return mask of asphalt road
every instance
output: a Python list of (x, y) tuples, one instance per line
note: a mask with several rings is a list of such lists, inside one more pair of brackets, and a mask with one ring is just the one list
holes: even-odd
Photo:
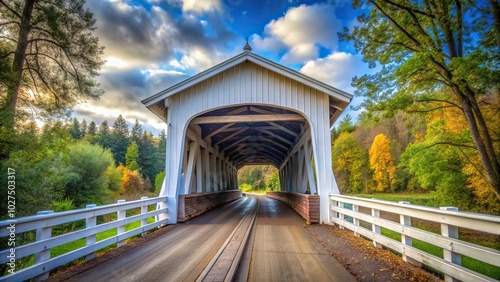
[(356, 281), (347, 270), (328, 253), (307, 231), (303, 226), (305, 222), (298, 214), (289, 207), (276, 200), (260, 196), (260, 205), (248, 277), (248, 281), (312, 281), (316, 282), (325, 281)]
[(80, 274), (67, 281), (89, 281), (93, 282), (104, 281), (194, 281), (210, 261), (242, 218), (252, 202), (249, 198), (244, 198), (230, 203), (210, 211), (170, 231), (163, 236), (148, 242), (142, 246), (104, 263), (98, 266)]

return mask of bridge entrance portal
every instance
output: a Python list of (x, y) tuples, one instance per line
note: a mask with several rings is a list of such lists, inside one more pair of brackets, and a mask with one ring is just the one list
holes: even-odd
[(143, 101), (147, 107), (167, 123), (166, 178), (159, 196), (167, 196), (168, 223), (176, 223), (179, 217), (178, 208), (189, 195), (212, 195), (216, 193), (224, 195), (222, 202), (240, 194), (231, 194), (237, 187), (237, 170), (243, 166), (253, 164), (269, 164), (278, 168), (282, 191), (317, 194), (320, 198), (320, 221), (328, 221), (328, 194), (339, 193), (332, 171), (331, 160), (330, 127), (352, 99), (351, 95), (247, 51), (241, 54), (165, 90)]

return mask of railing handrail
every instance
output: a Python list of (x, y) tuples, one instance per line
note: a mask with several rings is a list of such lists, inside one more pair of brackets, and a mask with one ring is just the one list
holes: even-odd
[(142, 204), (145, 202), (153, 202), (150, 204), (153, 204), (166, 199), (166, 197), (155, 197), (153, 198), (148, 198), (136, 200), (117, 203), (108, 204), (100, 206), (96, 206), (91, 208), (82, 208), (70, 210), (69, 211), (57, 212), (46, 214), (40, 214), (22, 217), (5, 220), (0, 221), (0, 228), (8, 226), (15, 220), (16, 224), (27, 223), (41, 219), (47, 219), (66, 216), (85, 212), (94, 211), (98, 211), (107, 209), (115, 207), (121, 207), (127, 205), (132, 205), (138, 203)]
[[(342, 228), (350, 229), (357, 236), (361, 235), (373, 241), (374, 245), (379, 247), (382, 245), (401, 253), (405, 261), (426, 264), (433, 268), (443, 272), (447, 281), (452, 277), (466, 281), (497, 281), (497, 280), (461, 266), (461, 255), (466, 256), (500, 267), (500, 251), (465, 241), (459, 239), (459, 227), (497, 235), (500, 235), (500, 217), (498, 216), (459, 211), (453, 207), (447, 207), (437, 208), (413, 205), (408, 202), (401, 202), (397, 203), (388, 201), (332, 194), (328, 196), (331, 203), (329, 207), (331, 214), (329, 221), (338, 225)], [(442, 249), (443, 253), (443, 259), (411, 246), (413, 238)], [(411, 225), (412, 218), (435, 222), (441, 224), (441, 233), (433, 233)], [(401, 238), (400, 242), (382, 235), (381, 227), (400, 234)], [(399, 215), (399, 222), (382, 218), (380, 212), (383, 211)], [(360, 212), (361, 207), (370, 209), (372, 213)]]
[[(35, 254), (35, 264), (26, 268), (17, 270), (9, 275), (0, 276), (0, 281), (23, 281), (37, 276), (35, 280), (43, 280), (48, 278), (48, 271), (86, 255), (86, 260), (93, 259), (97, 250), (115, 243), (119, 246), (123, 245), (126, 239), (151, 229), (168, 223), (167, 212), (168, 214), (167, 197), (160, 197), (150, 198), (144, 197), (139, 200), (127, 201), (121, 200), (116, 203), (102, 206), (88, 205), (87, 208), (55, 213), (51, 211), (44, 211), (48, 213), (8, 220), (0, 221), (0, 237), (7, 237), (27, 231), (36, 230), (36, 241), (16, 246), (14, 258), (18, 259)], [(51, 249), (80, 239), (85, 239), (87, 245), (64, 254), (51, 258)], [(59, 225), (80, 220), (85, 220), (85, 228), (58, 235), (52, 237), (52, 228)], [(0, 263), (11, 262), (13, 249), (0, 250)], [(97, 216), (103, 215), (116, 213), (116, 220), (97, 225)], [(116, 229), (116, 235), (99, 241), (95, 240), (98, 233), (112, 229)], [(140, 221), (140, 226), (131, 230), (125, 230), (125, 224)], [(140, 214), (127, 217), (125, 211), (140, 208)], [(149, 211), (148, 206), (156, 205), (155, 210)], [(147, 218), (155, 218), (154, 223), (148, 223)]]
[(342, 195), (330, 194), (330, 200), (347, 200), (364, 207), (382, 210), (408, 216), (421, 218), (430, 221), (449, 224), (460, 227), (480, 230), (489, 233), (500, 235), (500, 217), (498, 216), (483, 214), (461, 211), (448, 211), (437, 208), (410, 204), (402, 204), (389, 201), (348, 196)]
[(16, 226), (16, 232), (19, 233), (46, 227), (48, 227), (75, 221), (85, 219), (86, 217), (103, 215), (115, 212), (119, 210), (127, 209), (139, 208), (144, 205), (152, 205), (162, 201), (166, 201), (166, 197), (156, 197), (154, 198), (148, 198), (105, 205), (88, 208), (76, 209), (74, 210), (29, 216), (0, 221), (0, 237), (9, 236), (9, 231), (6, 227), (15, 222)]

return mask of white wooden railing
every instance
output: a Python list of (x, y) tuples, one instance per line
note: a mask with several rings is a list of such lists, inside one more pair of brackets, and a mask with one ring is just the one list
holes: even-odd
[[(458, 234), (458, 228), (465, 228), (493, 234), (500, 235), (500, 217), (459, 211), (452, 207), (434, 208), (412, 205), (408, 202), (393, 202), (338, 195), (330, 195), (331, 210), (330, 215), (331, 222), (354, 232), (357, 236), (361, 235), (373, 241), (375, 246), (384, 246), (402, 254), (404, 260), (414, 263), (427, 265), (443, 273), (446, 281), (452, 281), (458, 279), (464, 281), (499, 281), (461, 266), (461, 259), (462, 255), (496, 266), (500, 272), (500, 251), (460, 240)], [(441, 234), (434, 233), (411, 226), (411, 218), (435, 222), (441, 224)], [(411, 246), (413, 238), (435, 246), (443, 250), (443, 259)], [(381, 227), (401, 234), (401, 242), (392, 239), (381, 234)], [(381, 211), (388, 212), (399, 215), (399, 223), (379, 217)], [(363, 207), (371, 213), (369, 214), (358, 211)]]
[[(12, 248), (0, 251), (0, 264), (7, 264), (24, 257), (35, 255), (35, 261), (33, 265), (23, 269), (15, 269), (14, 273), (0, 277), (0, 281), (23, 281), (34, 277), (38, 281), (48, 278), (49, 271), (70, 262), (83, 257), (89, 260), (95, 257), (96, 251), (115, 243), (119, 246), (123, 245), (126, 239), (167, 223), (166, 197), (149, 198), (143, 197), (139, 200), (127, 202), (121, 199), (115, 204), (101, 206), (89, 205), (84, 209), (73, 210), (64, 212), (43, 211), (34, 216), (19, 218), (12, 220), (0, 221), (0, 238), (6, 238), (13, 237), (24, 232), (36, 231), (36, 241), (13, 248), (15, 257), (12, 261)], [(82, 238), (86, 238), (86, 246), (55, 257), (51, 258), (51, 249), (56, 247)], [(85, 220), (85, 228), (80, 230), (52, 237), (52, 228), (62, 224), (78, 221)], [(117, 235), (96, 242), (96, 234), (112, 229), (117, 229)], [(116, 220), (96, 225), (97, 216), (116, 213)], [(125, 231), (125, 224), (141, 221), (141, 226), (131, 230)], [(140, 209), (140, 214), (127, 217), (125, 212), (132, 209)], [(155, 216), (155, 222), (148, 224), (147, 219)], [(155, 211), (148, 211), (148, 206), (155, 206)], [(14, 224), (15, 231), (11, 232)]]

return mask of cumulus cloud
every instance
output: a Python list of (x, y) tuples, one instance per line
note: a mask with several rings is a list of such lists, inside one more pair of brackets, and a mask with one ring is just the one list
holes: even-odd
[(74, 111), (74, 115), (80, 119), (84, 118), (88, 121), (92, 120), (99, 123), (106, 119), (110, 124), (121, 114), (130, 122), (138, 119), (143, 125), (148, 124), (147, 129), (156, 133), (163, 128), (160, 121), (142, 105), (141, 100), (151, 95), (187, 78), (185, 74), (177, 71), (159, 70), (155, 69), (147, 70), (141, 70), (137, 69), (111, 73), (105, 73), (99, 78), (102, 88), (107, 90), (105, 94), (99, 101), (88, 101), (77, 106)]
[[(210, 56), (215, 50), (224, 51), (228, 49), (227, 43), (238, 36), (225, 24), (223, 18), (212, 13), (206, 15), (207, 19), (202, 20), (193, 13), (185, 13), (173, 19), (172, 12), (163, 7), (152, 5), (149, 10), (142, 6), (136, 6), (127, 1), (112, 1), (90, 0), (87, 4), (97, 20), (96, 23), (97, 27), (96, 34), (100, 39), (101, 44), (105, 46), (105, 56), (108, 62), (103, 71), (118, 69), (132, 69), (140, 67), (154, 68), (173, 59), (178, 53), (185, 54), (197, 52), (201, 49)], [(182, 7), (186, 6), (187, 10), (197, 9), (208, 10), (220, 7), (219, 1), (204, 1), (196, 6), (193, 1), (182, 1)]]
[(335, 52), (326, 57), (310, 61), (303, 66), (299, 71), (314, 78), (337, 88), (350, 93), (354, 91), (353, 87), (351, 86), (352, 78), (355, 76), (360, 76), (366, 73), (368, 69), (367, 64), (362, 61), (362, 55), (354, 55), (342, 52)]
[(290, 8), (283, 17), (273, 20), (266, 25), (263, 37), (255, 34), (252, 38), (252, 43), (257, 49), (266, 50), (278, 50), (289, 49), (282, 58), (282, 62), (288, 64), (304, 63), (310, 60), (318, 59), (320, 46), (335, 51), (337, 48), (337, 33), (341, 28), (341, 23), (335, 16), (335, 7), (327, 3), (319, 3), (312, 5), (301, 5), (297, 7)]
[(225, 22), (224, 14), (220, 13), (222, 8), (220, 0), (199, 1), (185, 0), (150, 0), (147, 6), (137, 2), (125, 0), (108, 1), (88, 0), (86, 5), (94, 14), (97, 28), (95, 32), (105, 49), (104, 57), (107, 61), (98, 80), (105, 92), (99, 101), (90, 101), (75, 108), (74, 115), (80, 119), (99, 121), (106, 119), (110, 122), (120, 114), (129, 119), (149, 120), (148, 124), (154, 124), (155, 117), (139, 101), (217, 63), (221, 62), (234, 54), (229, 43), (238, 37)]
[(222, 5), (220, 0), (206, 0), (202, 1), (196, 0), (182, 0), (182, 10), (186, 12), (190, 12), (201, 13), (209, 11), (221, 11)]
[[(361, 76), (367, 73), (371, 73), (375, 71), (369, 69), (366, 63), (362, 61), (362, 55), (354, 55), (343, 52), (335, 52), (326, 57), (311, 61), (305, 64), (299, 71), (318, 80), (344, 91), (353, 94), (354, 89), (351, 85), (353, 76)], [(364, 101), (364, 98), (355, 96), (351, 102), (349, 107), (343, 112), (334, 125), (335, 128), (347, 113), (356, 119), (362, 110), (353, 110)]]
[(143, 6), (135, 6), (119, 1), (114, 2), (95, 0), (88, 1), (89, 8), (93, 11), (97, 27), (96, 34), (99, 38), (102, 45), (106, 46), (105, 51), (105, 56), (111, 58), (108, 62), (107, 67), (116, 67), (116, 61), (120, 62), (119, 67), (130, 69), (143, 66), (153, 66), (164, 60), (173, 54), (172, 38), (176, 37), (178, 33), (175, 23), (169, 14), (161, 8), (153, 6), (149, 12)]

